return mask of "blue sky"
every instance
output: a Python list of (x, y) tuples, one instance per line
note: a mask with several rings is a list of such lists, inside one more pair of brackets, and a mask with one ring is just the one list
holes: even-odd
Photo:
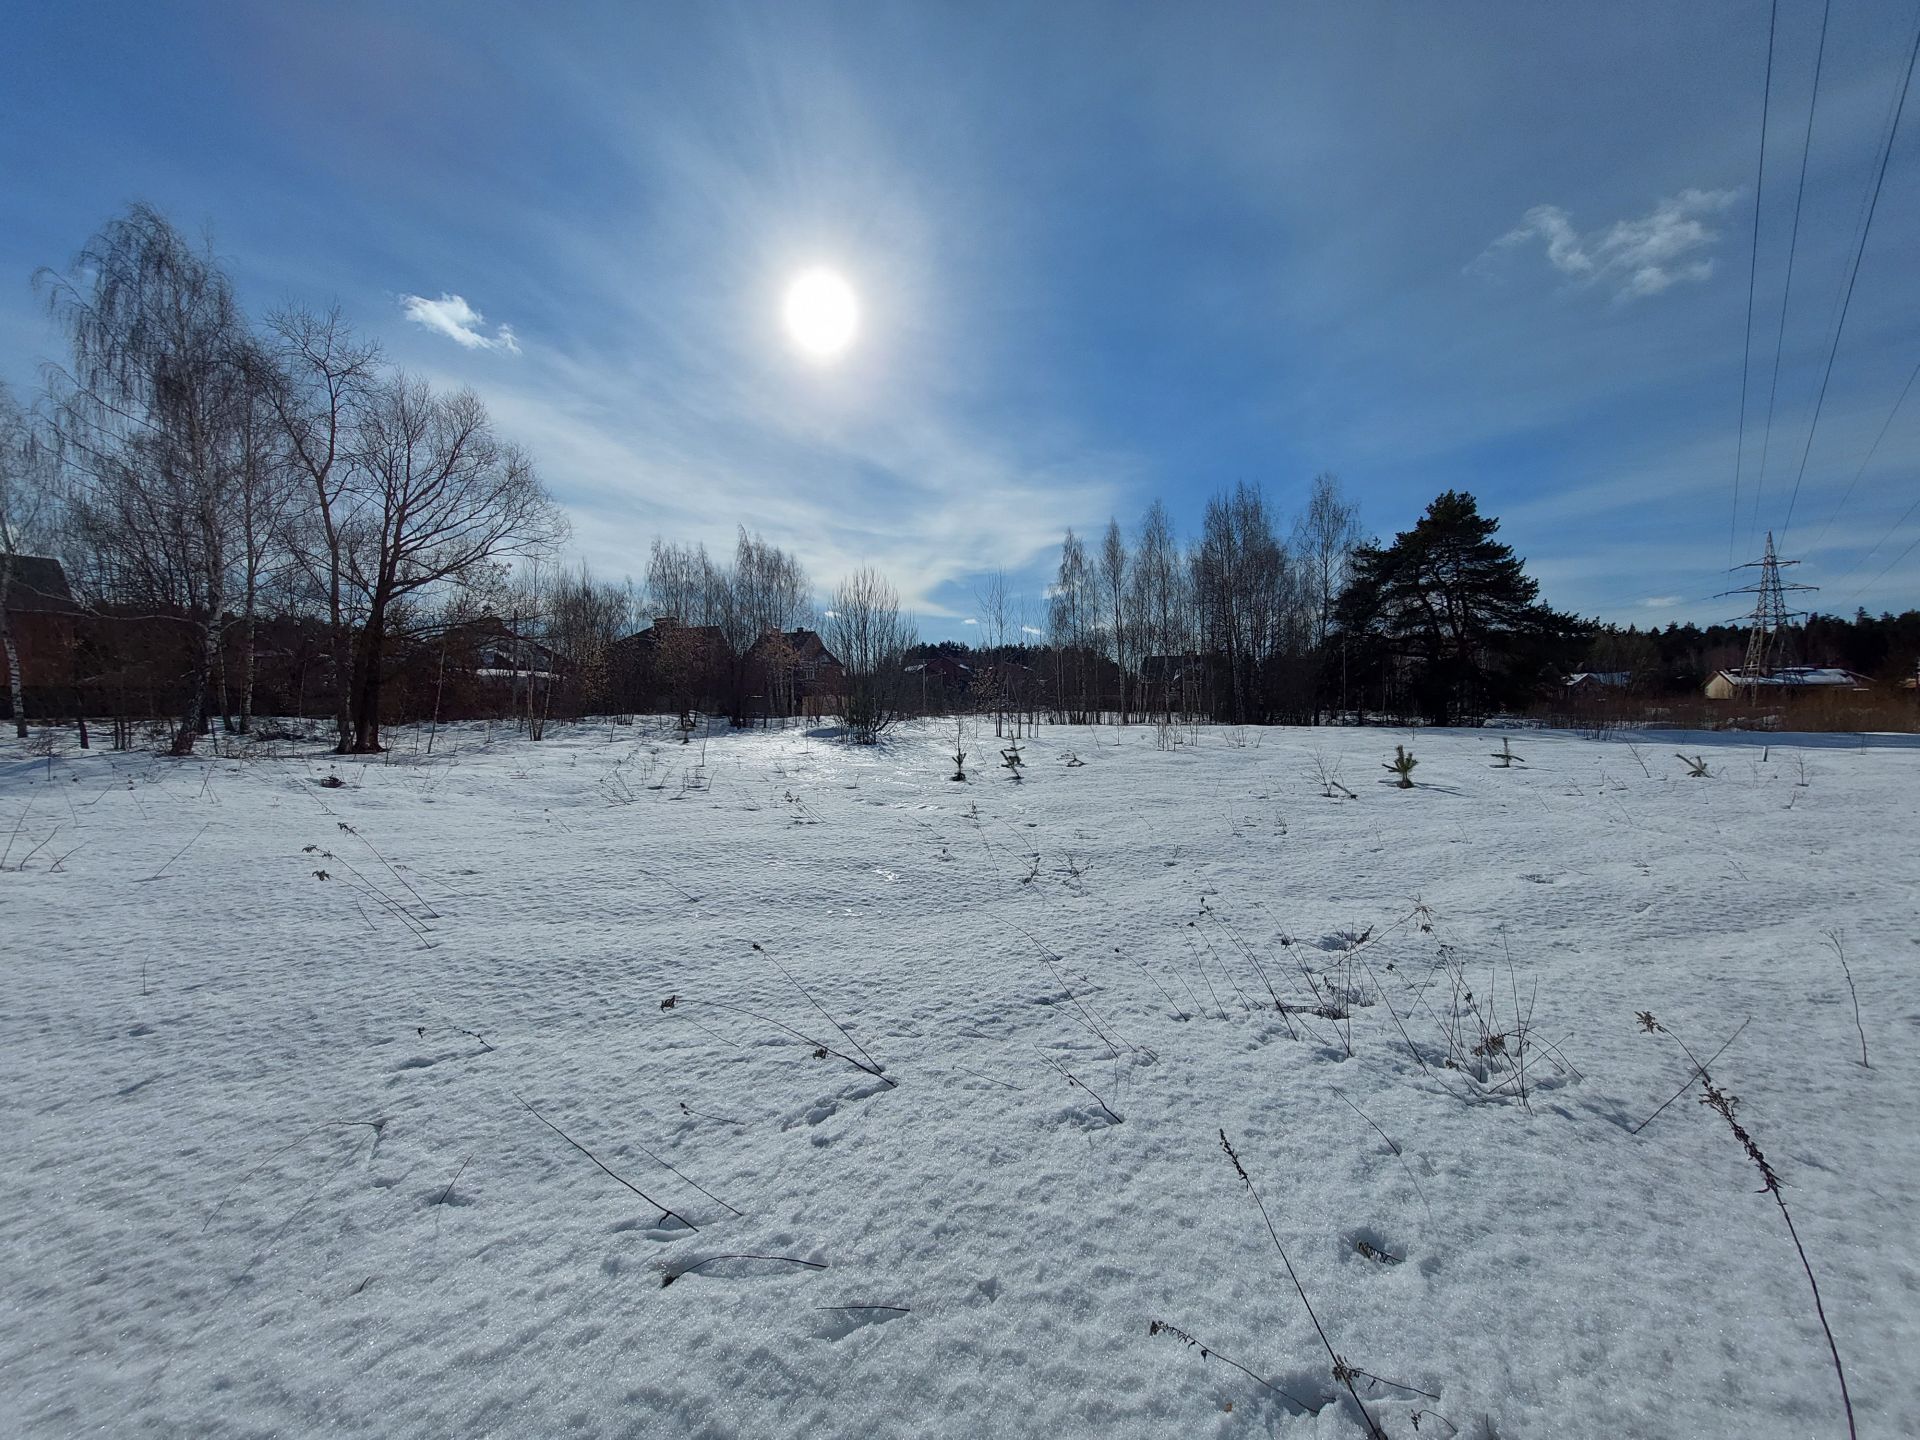
[[(24, 391), (57, 345), (29, 283), (135, 196), (214, 238), (250, 307), (334, 301), (407, 368), (479, 391), (573, 514), (574, 548), (602, 571), (639, 573), (656, 532), (725, 546), (740, 521), (795, 549), (823, 587), (863, 562), (889, 573), (932, 635), (964, 636), (978, 572), (1002, 564), (1036, 607), (1064, 527), (1132, 526), (1155, 494), (1190, 532), (1208, 493), (1247, 480), (1290, 512), (1317, 471), (1339, 474), (1372, 532), (1390, 536), (1444, 488), (1472, 489), (1560, 606), (1626, 623), (1728, 616), (1726, 565), (1786, 519), (1862, 210), (1917, 19), (1914, 0), (1832, 5), (1775, 403), (1768, 403), (1821, 3), (1781, 0), (1739, 511), (1733, 500), (1767, 4), (1011, 5), (114, 5), (13, 7), (0, 48), (0, 375)], [(1920, 551), (1878, 576), (1920, 532), (1920, 452), (1920, 393), (1892, 409), (1920, 354), (1920, 98), (1903, 117), (1784, 546), (1826, 610), (1920, 605)], [(861, 296), (859, 340), (830, 365), (800, 356), (780, 329), (783, 287), (809, 265), (831, 265)]]

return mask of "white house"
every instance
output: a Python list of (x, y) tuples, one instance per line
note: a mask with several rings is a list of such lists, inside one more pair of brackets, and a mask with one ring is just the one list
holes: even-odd
[(1743, 668), (1720, 670), (1708, 681), (1704, 689), (1705, 697), (1716, 700), (1732, 700), (1751, 695), (1766, 695), (1773, 699), (1798, 694), (1863, 692), (1871, 689), (1871, 681), (1856, 673), (1839, 667), (1791, 666), (1775, 668), (1765, 673), (1749, 676)]

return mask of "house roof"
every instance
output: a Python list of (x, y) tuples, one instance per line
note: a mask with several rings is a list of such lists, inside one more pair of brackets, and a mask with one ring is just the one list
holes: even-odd
[[(725, 637), (720, 627), (711, 625), (697, 626), (684, 625), (671, 617), (658, 617), (654, 624), (644, 629), (622, 637), (614, 643), (623, 646), (654, 646), (665, 636), (694, 636), (703, 648), (725, 646)], [(839, 664), (818, 632), (805, 627), (783, 632), (770, 631), (758, 638), (749, 651), (749, 655), (760, 655), (769, 641), (777, 635), (793, 648), (804, 652), (811, 646), (819, 646), (818, 660)]]
[(1570, 687), (1591, 684), (1614, 687), (1624, 687), (1631, 683), (1633, 672), (1578, 672), (1567, 676), (1565, 684)]
[(11, 579), (5, 598), (6, 609), (17, 612), (75, 614), (79, 612), (60, 561), (49, 557), (15, 555), (11, 562)]
[(1802, 687), (1859, 689), (1868, 688), (1871, 682), (1865, 677), (1840, 667), (1795, 666), (1776, 668), (1764, 674), (1750, 676), (1742, 669), (1719, 670), (1718, 676), (1737, 686), (1784, 688)]

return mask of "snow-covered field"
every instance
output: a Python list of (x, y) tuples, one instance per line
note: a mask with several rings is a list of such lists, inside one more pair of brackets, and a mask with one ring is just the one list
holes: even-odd
[[(1013, 782), (985, 726), (955, 784), (950, 727), (911, 728), (866, 751), (796, 731), (715, 736), (684, 748), (648, 726), (564, 729), (538, 745), (463, 728), (369, 764), (282, 744), (241, 761), (0, 750), (0, 1089), (0, 1434), (744, 1436), (1356, 1436), (1365, 1432), (1219, 1133), (1229, 1136), (1360, 1399), (1388, 1435), (1769, 1436), (1844, 1434), (1834, 1371), (1783, 1218), (1723, 1121), (1686, 1095), (1634, 1132), (1689, 1076), (1676, 1040), (1635, 1023), (1654, 1014), (1711, 1065), (1776, 1169), (1818, 1278), (1864, 1435), (1910, 1434), (1920, 1412), (1920, 923), (1920, 752), (1905, 738), (1511, 736), (1526, 768), (1496, 769), (1487, 732), (1418, 732), (1414, 791), (1383, 784), (1394, 731), (1203, 730), (1166, 752), (1151, 727), (1044, 730)], [(1174, 1325), (1294, 1397), (1284, 1398), (1152, 1322)], [(1864, 1069), (1852, 1000), (1828, 930), (1845, 946), (1871, 1066)], [(1315, 751), (1357, 798), (1324, 795)], [(1679, 750), (1702, 751), (1712, 774), (1687, 779)]]

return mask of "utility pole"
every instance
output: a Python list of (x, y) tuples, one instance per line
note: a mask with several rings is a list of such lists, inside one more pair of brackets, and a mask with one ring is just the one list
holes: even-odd
[(1745, 661), (1740, 672), (1741, 681), (1751, 693), (1763, 681), (1772, 676), (1780, 662), (1783, 634), (1790, 620), (1806, 618), (1807, 611), (1788, 611), (1785, 598), (1787, 592), (1811, 592), (1819, 587), (1783, 582), (1780, 571), (1783, 567), (1800, 563), (1797, 559), (1783, 561), (1776, 556), (1773, 535), (1769, 530), (1762, 559), (1735, 568), (1757, 568), (1760, 572), (1757, 583), (1721, 594), (1752, 594), (1756, 597), (1753, 610), (1748, 618), (1749, 631)]

